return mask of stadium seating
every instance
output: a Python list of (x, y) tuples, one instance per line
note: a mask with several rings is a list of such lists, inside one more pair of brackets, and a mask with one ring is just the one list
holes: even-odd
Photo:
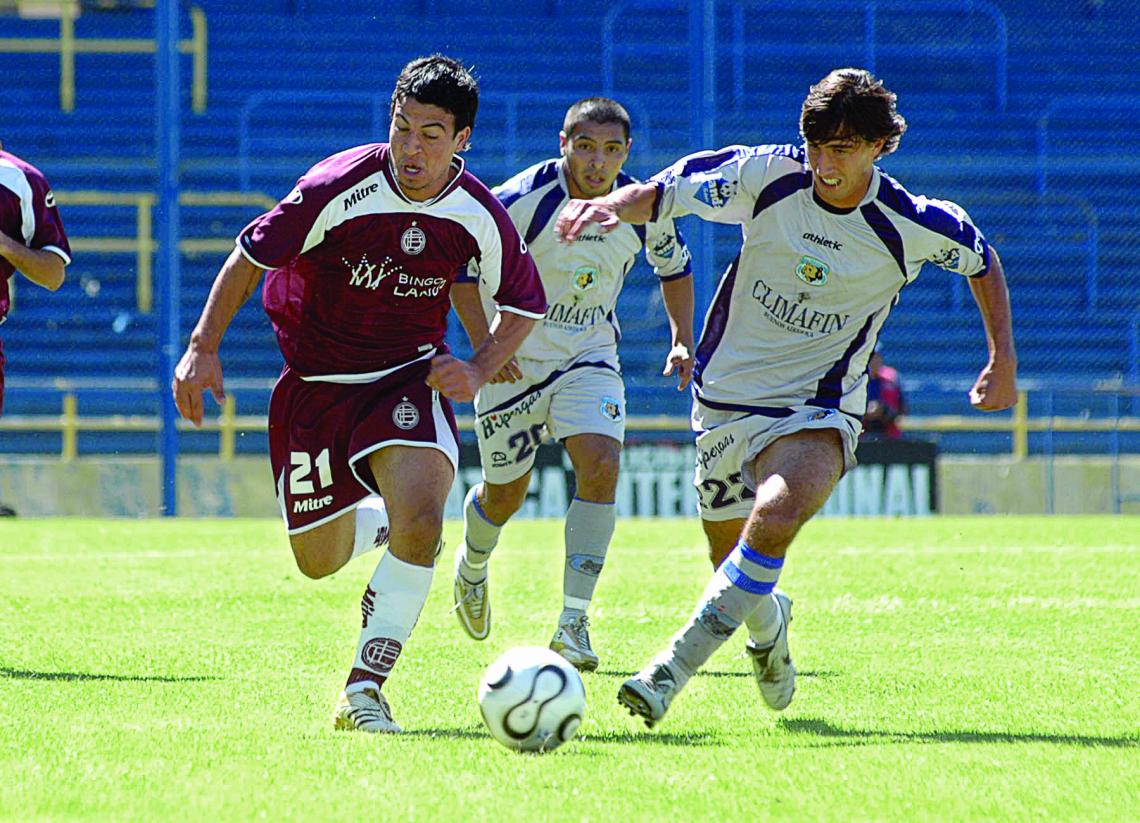
[[(1122, 3), (1105, 3), (1094, 16), (1077, 0), (1000, 0), (996, 4), (840, 3), (852, 22), (829, 35), (809, 23), (823, 3), (790, 10), (775, 3), (723, 1), (717, 16), (715, 143), (794, 142), (799, 104), (808, 84), (836, 65), (868, 62), (895, 88), (912, 129), (883, 167), (913, 191), (952, 198), (964, 205), (1000, 251), (1011, 283), (1023, 375), (1034, 380), (1114, 380), (1134, 372), (1127, 343), (1140, 309), (1140, 250), (1135, 229), (1140, 213), (1132, 195), (1140, 182), (1136, 123), (1140, 95), (1129, 96), (1140, 22)], [(608, 91), (628, 103), (636, 121), (631, 171), (645, 176), (693, 148), (686, 7), (675, 3), (530, 2), (420, 3), (278, 0), (247, 4), (200, 0), (209, 21), (209, 104), (202, 115), (189, 111), (190, 61), (183, 59), (182, 188), (193, 191), (248, 190), (278, 198), (310, 163), (342, 147), (385, 136), (391, 80), (408, 57), (439, 49), (476, 67), (484, 94), (469, 164), (490, 183), (553, 153), (564, 107), (580, 96)], [(60, 111), (58, 55), (0, 52), (6, 90), (0, 101), (4, 145), (45, 169), (57, 190), (149, 191), (155, 187), (154, 58), (144, 54), (80, 54), (76, 59), (76, 110)], [(138, 307), (134, 253), (80, 253), (60, 294), (48, 294), (23, 283), (3, 334), (13, 379), (116, 376), (152, 380), (156, 369), (156, 317)], [(904, 380), (970, 380), (983, 353), (978, 318), (966, 286), (930, 266), (901, 296), (884, 338)], [(685, 396), (660, 391), (666, 330), (652, 274), (641, 264), (631, 273), (620, 306), (625, 317), (622, 353), (634, 413), (685, 413)], [(280, 364), (267, 321), (254, 300), (240, 311), (226, 340), (226, 365), (232, 377), (272, 379)], [(65, 208), (64, 219), (73, 238), (133, 236), (136, 216), (128, 206)], [(190, 330), (224, 253), (199, 251), (183, 254), (182, 329)], [(79, 38), (152, 37), (153, 14), (89, 11), (75, 22)], [(183, 208), (184, 238), (231, 238), (257, 208)], [(713, 260), (699, 260), (699, 295), (707, 302), (713, 280), (735, 253), (737, 232), (717, 229)], [(3, 37), (56, 37), (59, 23), (0, 15)], [(875, 7), (873, 39), (865, 38), (868, 7)], [(1004, 47), (994, 20), (1002, 20), (1009, 45)], [(40, 402), (31, 396), (13, 401), (28, 409)]]

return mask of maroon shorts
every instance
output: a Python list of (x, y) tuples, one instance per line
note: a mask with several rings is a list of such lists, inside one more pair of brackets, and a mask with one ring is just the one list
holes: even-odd
[(354, 384), (306, 381), (286, 366), (273, 391), (268, 415), (270, 456), (279, 505), (290, 534), (303, 532), (329, 521), (353, 508), (362, 498), (379, 491), (367, 460), (371, 453), (387, 445), (411, 445), (438, 449), (446, 454), (455, 468), (458, 463), (458, 432), (450, 402), (425, 384), (430, 360), (406, 365), (370, 383)]

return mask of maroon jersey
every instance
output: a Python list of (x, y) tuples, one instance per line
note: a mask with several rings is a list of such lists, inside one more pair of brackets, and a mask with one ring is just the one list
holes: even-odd
[[(61, 257), (66, 265), (71, 263), (70, 248), (55, 202), (55, 198), (46, 179), (38, 169), (10, 153), (0, 150), (0, 232), (31, 249), (52, 251)], [(0, 257), (0, 322), (6, 317), (10, 306), (8, 279), (16, 269), (6, 258)]]
[(306, 172), (292, 192), (273, 209), (252, 221), (236, 238), (243, 255), (256, 266), (268, 269), (262, 298), (287, 364), (304, 376), (366, 375), (443, 348), (449, 305), (450, 286), (460, 268), (474, 260), (501, 309), (541, 320), (546, 310), (545, 296), (535, 265), (503, 206), (480, 181), (464, 170), (461, 157), (452, 161), (457, 175), (436, 198), (422, 203), (408, 200), (399, 189), (391, 169), (387, 143), (359, 146), (329, 157)]

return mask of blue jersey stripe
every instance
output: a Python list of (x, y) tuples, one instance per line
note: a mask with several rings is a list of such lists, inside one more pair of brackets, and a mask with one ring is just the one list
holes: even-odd
[(887, 175), (880, 172), (880, 184), (876, 199), (901, 216), (927, 229), (950, 239), (969, 249), (981, 248), (981, 256), (984, 262), (984, 270), (988, 270), (990, 263), (989, 247), (982, 236), (969, 222), (959, 219), (956, 215), (932, 202), (927, 201), (923, 209), (919, 209), (913, 197), (899, 184)]
[(612, 364), (602, 361), (585, 361), (575, 363), (564, 369), (554, 371), (543, 380), (529, 386), (510, 398), (494, 407), (478, 414), (477, 418), (482, 418), (512, 406), (527, 395), (545, 388), (563, 375), (580, 368), (601, 368), (616, 372), (618, 371)]
[(539, 236), (554, 215), (565, 196), (562, 186), (555, 185), (541, 199), (536, 207), (525, 235), (525, 241), (529, 246)]
[(738, 149), (733, 148), (705, 156), (693, 158), (687, 161), (681, 171), (679, 176), (686, 177), (693, 174), (710, 171), (719, 167), (733, 158), (737, 155)]
[(529, 193), (546, 185), (558, 177), (559, 160), (551, 159), (537, 169), (533, 177), (525, 177), (518, 181), (517, 186), (507, 189), (502, 187), (496, 188), (495, 194), (504, 207), (509, 207), (519, 199)]
[(757, 199), (753, 212), (754, 218), (765, 209), (805, 188), (809, 188), (812, 184), (812, 178), (810, 172), (794, 172), (777, 179), (764, 188)]
[(701, 396), (699, 392), (694, 392), (698, 403), (702, 405), (715, 410), (740, 412), (748, 414), (777, 418), (791, 417), (795, 412), (794, 408), (759, 406), (714, 401)]
[(726, 272), (719, 286), (698, 344), (692, 379), (697, 386), (701, 385), (701, 373), (719, 344), (727, 326), (731, 300), (740, 259), (739, 252)]
[(808, 405), (818, 406), (826, 408), (838, 408), (843, 392), (843, 380), (850, 369), (852, 358), (866, 343), (867, 337), (876, 315), (872, 314), (867, 319), (841, 357), (818, 383), (815, 397), (807, 401)]
[(868, 224), (883, 243), (898, 265), (904, 280), (907, 280), (907, 270), (902, 237), (889, 219), (873, 201), (861, 207), (861, 213)]

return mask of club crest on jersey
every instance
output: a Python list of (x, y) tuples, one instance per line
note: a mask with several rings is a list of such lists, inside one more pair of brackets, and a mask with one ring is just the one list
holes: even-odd
[(804, 282), (812, 286), (822, 286), (826, 284), (830, 268), (826, 263), (808, 255), (803, 255), (795, 269), (796, 276)]
[(426, 246), (427, 239), (425, 233), (414, 224), (405, 231), (401, 237), (401, 247), (404, 252), (409, 255), (417, 255), (421, 253)]
[(717, 177), (704, 180), (696, 191), (695, 198), (714, 208), (722, 208), (728, 205), (729, 201), (737, 194), (737, 183)]
[(609, 397), (603, 397), (599, 409), (601, 415), (606, 418), (615, 422), (621, 420), (623, 416), (621, 405), (616, 399)]
[(395, 425), (402, 430), (409, 430), (414, 428), (418, 425), (420, 418), (419, 412), (415, 405), (409, 402), (407, 397), (403, 397), (401, 402), (394, 409), (392, 415), (392, 419)]
[(53, 191), (50, 190), (46, 193), (44, 202), (46, 208), (54, 208), (56, 205), (56, 199)]
[(581, 266), (574, 271), (571, 280), (571, 284), (574, 290), (580, 292), (585, 292), (593, 288), (597, 285), (598, 277), (598, 272), (596, 268), (591, 266)]

